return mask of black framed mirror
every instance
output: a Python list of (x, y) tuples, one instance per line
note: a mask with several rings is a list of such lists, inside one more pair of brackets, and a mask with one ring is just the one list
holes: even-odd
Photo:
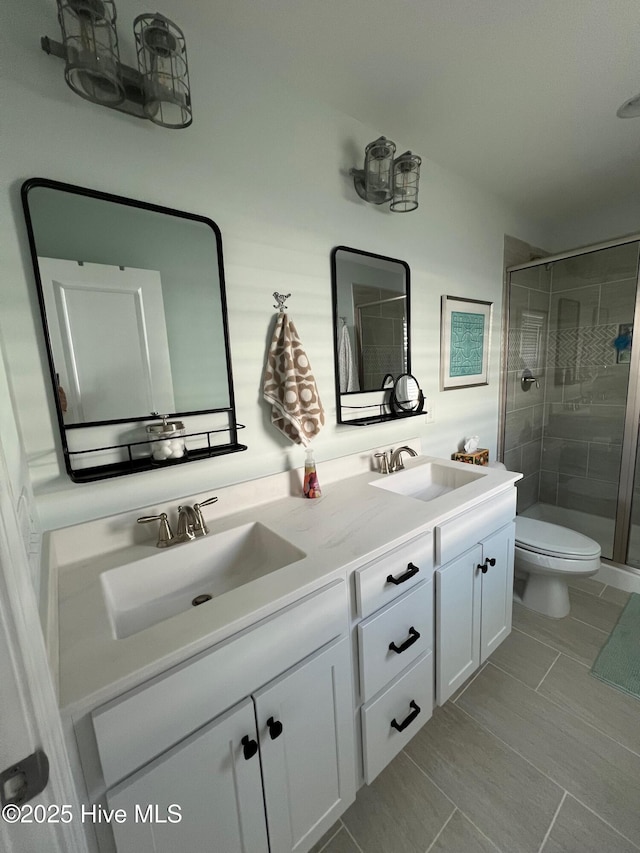
[[(23, 184), (22, 195), (66, 469), (74, 482), (92, 481), (247, 449), (238, 442), (228, 333), (221, 234), (216, 224), (206, 217), (36, 177)], [(178, 418), (184, 432), (184, 451), (178, 454), (159, 452), (157, 432), (146, 428), (161, 424), (161, 417)]]
[(410, 266), (404, 261), (344, 246), (338, 246), (331, 253), (334, 337), (335, 380), (338, 424), (365, 425), (392, 419), (401, 413), (392, 404), (393, 390), (398, 377), (411, 373), (410, 332)]

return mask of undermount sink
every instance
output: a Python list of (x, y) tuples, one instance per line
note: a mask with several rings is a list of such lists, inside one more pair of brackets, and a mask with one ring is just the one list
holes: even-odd
[(383, 478), (372, 481), (371, 485), (390, 491), (427, 502), (476, 481), (486, 475), (468, 466), (469, 470), (462, 470), (456, 463), (448, 464), (430, 462), (415, 467), (391, 474)]
[(116, 638), (123, 639), (165, 620), (304, 558), (307, 554), (257, 521), (181, 545), (175, 546), (159, 551), (152, 556), (106, 571), (100, 576), (104, 598)]

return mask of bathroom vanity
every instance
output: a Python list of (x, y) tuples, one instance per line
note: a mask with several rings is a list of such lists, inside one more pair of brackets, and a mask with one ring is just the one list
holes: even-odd
[[(510, 632), (516, 473), (419, 456), (407, 462), (407, 470), (384, 476), (367, 470), (332, 483), (327, 462), (321, 500), (279, 497), (274, 482), (260, 492), (275, 498), (251, 508), (245, 502), (255, 483), (218, 491), (219, 502), (208, 512), (209, 537), (159, 550), (130, 514), (53, 532), (49, 537), (51, 602), (50, 650), (80, 801), (123, 819), (86, 822), (91, 848), (102, 853), (143, 853), (160, 850), (280, 853), (306, 852), (350, 805), (360, 784), (371, 783), (432, 715), (434, 700), (442, 704)], [(212, 599), (194, 608), (190, 600), (212, 588)], [(249, 553), (261, 553), (261, 568), (247, 564)]]

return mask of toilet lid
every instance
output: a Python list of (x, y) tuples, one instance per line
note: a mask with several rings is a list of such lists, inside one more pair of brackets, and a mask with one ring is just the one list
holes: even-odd
[(518, 516), (516, 520), (516, 544), (528, 550), (549, 555), (582, 559), (599, 556), (601, 551), (599, 544), (592, 539), (571, 529), (544, 521)]

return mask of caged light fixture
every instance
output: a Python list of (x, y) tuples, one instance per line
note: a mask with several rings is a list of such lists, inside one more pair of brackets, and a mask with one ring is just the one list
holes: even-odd
[(415, 210), (418, 206), (419, 177), (421, 158), (409, 151), (395, 158), (396, 144), (383, 136), (366, 146), (364, 168), (359, 169), (352, 168), (349, 174), (353, 176), (355, 188), (359, 196), (366, 201), (377, 205), (390, 202), (390, 211), (395, 212), (409, 212)]
[(138, 69), (120, 63), (116, 25), (116, 10), (113, 0), (57, 0), (58, 17), (62, 33), (62, 43), (43, 37), (40, 44), (45, 52), (66, 60), (65, 79), (72, 90), (85, 99), (153, 122), (166, 128), (186, 128), (193, 122), (185, 40), (182, 31), (171, 21), (159, 13), (139, 15), (134, 22)]

